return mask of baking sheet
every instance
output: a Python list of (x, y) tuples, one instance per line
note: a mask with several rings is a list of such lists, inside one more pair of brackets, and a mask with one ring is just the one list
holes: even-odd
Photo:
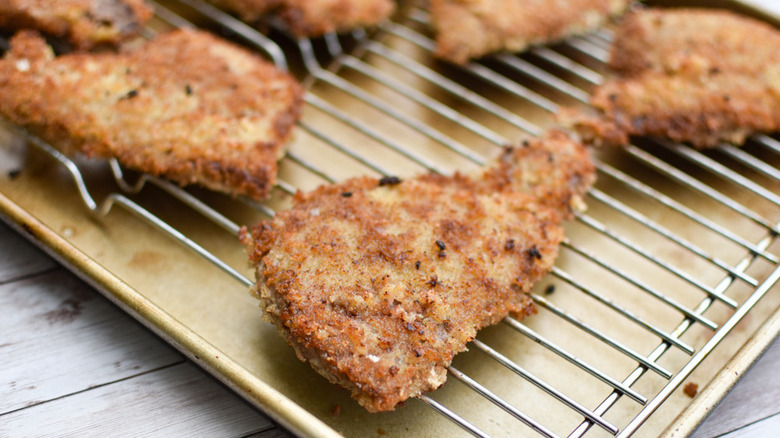
[[(0, 205), (6, 219), (121, 306), (256, 405), (300, 435), (317, 436), (338, 432), (348, 436), (438, 436), (464, 433), (450, 421), (414, 399), (393, 413), (369, 414), (301, 362), (262, 317), (245, 285), (117, 203), (105, 217), (87, 211), (70, 176), (59, 163), (3, 130), (0, 178)], [(556, 266), (564, 275), (546, 277), (535, 293), (550, 304), (524, 323), (526, 328), (620, 381), (634, 370), (637, 363), (549, 310), (559, 309), (643, 356), (659, 345), (659, 338), (604, 304), (605, 299), (669, 333), (682, 322), (681, 314), (570, 248), (564, 248)], [(380, 170), (334, 149), (314, 133), (327, 132), (392, 175), (408, 176), (427, 168), (340, 123), (310, 104), (293, 145), (279, 172), (281, 180), (307, 190), (328, 180), (306, 168), (306, 160), (315, 161), (326, 178), (341, 179)], [(585, 407), (593, 410), (613, 389), (503, 323), (480, 332), (479, 339)], [(780, 299), (775, 287), (749, 312), (747, 316), (687, 379), (706, 389), (709, 400), (718, 400), (733, 382), (720, 371), (726, 366), (743, 371), (778, 331), (772, 324), (758, 331), (776, 312)], [(558, 434), (568, 435), (584, 417), (488, 358), (484, 353), (472, 347), (452, 364)], [(578, 220), (566, 228), (572, 243), (688, 308), (697, 307), (707, 294)], [(248, 278), (254, 276), (235, 237), (150, 183), (138, 195), (127, 195)], [(475, 168), (479, 165), (367, 106), (326, 81), (317, 80), (308, 91), (390, 137), (443, 172)], [(766, 229), (665, 176), (632, 155), (616, 151), (599, 151), (598, 160), (649, 184), (755, 243), (766, 237)], [(639, 195), (602, 171), (596, 189), (640, 212), (734, 266), (750, 253), (657, 202)], [(590, 195), (587, 216), (708, 285), (716, 285), (725, 274)], [(494, 436), (534, 435), (532, 430), (481, 398), (453, 377), (430, 396)], [(365, 77), (350, 70), (339, 74), (389, 105), (431, 125), (489, 159), (501, 149)], [(520, 139), (529, 134), (495, 119), (430, 85), (369, 50), (358, 58), (441, 100), (510, 139)], [(696, 424), (712, 404), (696, 404), (677, 389), (637, 432), (637, 436), (657, 436), (681, 418), (684, 425)], [(780, 208), (701, 170), (654, 144), (641, 147), (731, 194), (773, 224), (780, 222)], [(243, 202), (196, 189), (188, 191), (239, 224), (253, 224), (267, 216)], [(479, 90), (484, 96), (541, 126), (552, 125), (550, 113), (487, 85)], [(110, 192), (120, 192), (105, 163), (80, 160), (79, 165), (97, 201)], [(622, 429), (641, 409), (641, 405), (623, 396), (604, 417)], [(380, 32), (375, 38), (384, 46), (431, 64), (426, 54), (391, 32)], [(667, 380), (649, 371), (632, 388), (651, 398), (665, 387)], [(691, 356), (673, 347), (658, 363), (673, 374), (684, 368)], [(698, 351), (713, 336), (713, 331), (696, 324), (681, 339)], [(761, 281), (771, 276), (777, 265), (760, 259), (750, 264), (748, 274)], [(735, 312), (719, 301), (703, 314), (720, 326)], [(741, 304), (756, 290), (737, 280), (725, 294)], [(289, 193), (278, 189), (267, 205), (276, 209), (289, 205)], [(557, 103), (576, 104), (569, 98), (530, 83), (531, 87)], [(750, 174), (773, 193), (780, 193), (779, 182)], [(437, 71), (462, 81), (469, 78), (446, 66), (434, 65)], [(585, 436), (603, 436), (609, 432), (593, 426)], [(737, 350), (748, 345), (755, 347), (732, 360)], [(778, 256), (780, 248), (773, 242), (767, 251)], [(777, 155), (767, 154), (771, 165), (778, 167)], [(581, 56), (593, 69), (601, 69), (598, 63)], [(596, 290), (602, 301), (583, 292)], [(424, 27), (412, 19), (409, 28)]]

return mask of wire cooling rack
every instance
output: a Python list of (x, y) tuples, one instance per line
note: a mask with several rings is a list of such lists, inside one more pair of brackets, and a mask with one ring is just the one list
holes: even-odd
[[(714, 352), (726, 349), (725, 356), (740, 346), (723, 347), (741, 321), (767, 317), (756, 308), (776, 304), (780, 254), (775, 238), (780, 230), (780, 142), (772, 136), (758, 135), (741, 149), (725, 144), (706, 152), (667, 142), (648, 140), (625, 148), (594, 151), (599, 180), (587, 195), (588, 210), (570, 223), (557, 265), (532, 295), (540, 314), (521, 322), (508, 316), (499, 326), (484, 330), (450, 366), (447, 385), (400, 408), (398, 416), (429, 422), (416, 411), (423, 410), (474, 436), (632, 436), (664, 405), (677, 405), (671, 419), (686, 407), (669, 401), (696, 369), (707, 368), (705, 384), (727, 360)], [(267, 218), (287, 206), (293, 193), (362, 174), (410, 176), (421, 172), (449, 173), (484, 166), (503, 146), (540, 133), (554, 124), (554, 113), (563, 106), (587, 105), (589, 90), (603, 80), (612, 33), (607, 29), (519, 55), (499, 55), (458, 68), (433, 60), (429, 17), (422, 3), (403, 6), (395, 18), (372, 33), (361, 32), (292, 41), (271, 22), (268, 36), (201, 1), (173, 1), (156, 5), (156, 17), (145, 36), (173, 27), (204, 27), (246, 45), (299, 77), (307, 88), (305, 111), (295, 140), (280, 164), (279, 182), (270, 201), (259, 203), (244, 199), (229, 199), (195, 188), (183, 189), (157, 177), (127, 174), (114, 160), (95, 173), (95, 163), (68, 157), (31, 135), (17, 133), (65, 170), (80, 199), (101, 225), (119, 207), (153, 227), (150, 232), (179, 243), (245, 289), (252, 284), (251, 273), (234, 259), (242, 251), (236, 239), (240, 226)], [(252, 372), (321, 420), (346, 435), (365, 436), (364, 430), (390, 435), (418, 436), (442, 425), (392, 426), (386, 415), (370, 416), (353, 407), (336, 417), (285, 380), (262, 370)], [(214, 365), (205, 364), (216, 375), (291, 429), (303, 434), (298, 411), (282, 410), (261, 395), (265, 391)], [(196, 360), (202, 359), (187, 344), (175, 323), (153, 327)], [(216, 226), (207, 236), (188, 221), (206, 221)], [(138, 298), (167, 309), (141, 288), (133, 289)], [(154, 326), (148, 313), (136, 310), (136, 317)], [(315, 384), (329, 391), (326, 381), (314, 377)], [(14, 195), (9, 180), (2, 193)], [(101, 262), (89, 248), (82, 251)], [(68, 239), (68, 227), (57, 232)], [(165, 205), (179, 205), (172, 214)], [(213, 342), (220, 352), (229, 347)], [(36, 207), (22, 207), (35, 214)]]

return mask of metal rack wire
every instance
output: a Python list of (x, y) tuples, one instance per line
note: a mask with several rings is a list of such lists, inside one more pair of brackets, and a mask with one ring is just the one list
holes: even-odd
[[(569, 430), (545, 421), (483, 382), (456, 363), (449, 368), (449, 377), (542, 436), (584, 437), (594, 427), (621, 438), (635, 432), (779, 280), (780, 253), (773, 245), (780, 230), (780, 142), (764, 135), (755, 137), (744, 150), (724, 144), (712, 152), (700, 152), (680, 145), (651, 141), (616, 151), (600, 151), (595, 158), (600, 181), (588, 194), (591, 211), (577, 215), (571, 236), (563, 244), (565, 256), (549, 276), (554, 285), (594, 304), (615, 326), (605, 325), (541, 290), (531, 296), (545, 316), (631, 365), (623, 377), (555, 340), (553, 334), (510, 317), (502, 325), (605, 388), (596, 403), (582, 401), (578, 394), (568, 394), (559, 383), (524, 365), (481, 337), (471, 342), (472, 354), (486, 358), (531, 385), (577, 420)], [(425, 171), (447, 173), (465, 166), (483, 166), (500, 147), (525, 136), (541, 134), (561, 105), (588, 103), (588, 88), (601, 82), (611, 34), (607, 29), (550, 47), (536, 48), (521, 56), (501, 55), (457, 69), (430, 61), (434, 43), (426, 32), (429, 17), (421, 7), (411, 6), (401, 17), (382, 26), (376, 34), (329, 35), (321, 40), (274, 40), (200, 0), (170, 2), (210, 26), (229, 32), (233, 37), (265, 54), (283, 69), (298, 68), (308, 91), (306, 115), (298, 127), (306, 138), (297, 140), (284, 159), (276, 197), (285, 197), (306, 186), (284, 167), (290, 164), (318, 184), (337, 181), (355, 172), (385, 174)], [(144, 175), (131, 184), (115, 161), (110, 166), (119, 191), (97, 203), (88, 190), (76, 162), (28, 134), (29, 141), (68, 168), (88, 209), (104, 216), (116, 205), (132, 212), (215, 265), (247, 287), (253, 281), (131, 198), (151, 183), (235, 237), (241, 225), (187, 191), (158, 178)], [(474, 436), (489, 436), (477, 422), (458, 410), (459, 403), (433, 392), (418, 399)], [(303, 145), (309, 140), (353, 163), (344, 174), (320, 165)], [(157, 16), (173, 27), (195, 26), (185, 12), (174, 12), (166, 6), (156, 4)], [(673, 325), (627, 302), (617, 292), (626, 292), (674, 317)], [(624, 399), (629, 401), (630, 420), (620, 424), (606, 417)], [(619, 334), (619, 329), (641, 334), (652, 346), (647, 353)], [(579, 274), (580, 261), (614, 282), (609, 286)], [(273, 203), (241, 202), (267, 216), (274, 215)], [(695, 344), (684, 336), (695, 327), (709, 333), (703, 343)], [(646, 268), (673, 283), (674, 289), (659, 286), (643, 272)], [(668, 260), (668, 247), (694, 261), (682, 264)], [(649, 389), (636, 385), (649, 374), (664, 382)], [(599, 247), (609, 247), (633, 262), (627, 265)], [(728, 315), (715, 319), (707, 311), (718, 306)], [(663, 362), (664, 356), (681, 353), (686, 360)], [(388, 125), (363, 118), (362, 108)], [(666, 220), (653, 215), (660, 208), (675, 220)], [(356, 147), (353, 138), (371, 145)], [(641, 233), (626, 233), (627, 224)], [(749, 289), (749, 293), (732, 292), (738, 287)], [(663, 241), (661, 248), (648, 241)], [(345, 98), (334, 103), (335, 94)]]

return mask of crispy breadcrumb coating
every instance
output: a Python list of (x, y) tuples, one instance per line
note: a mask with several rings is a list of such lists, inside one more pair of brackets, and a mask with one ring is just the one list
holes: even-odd
[(436, 33), (436, 43), (435, 56), (461, 65), (472, 59), (497, 51), (520, 52), (531, 46), (557, 41), (572, 35), (588, 32), (602, 25), (611, 17), (619, 15), (628, 7), (630, 0), (431, 0), (431, 20)]
[[(558, 132), (507, 151), (494, 166), (477, 175), (426, 175), (403, 181), (397, 178), (355, 178), (339, 184), (325, 185), (311, 192), (295, 194), (293, 207), (241, 234), (251, 261), (257, 267), (254, 294), (259, 298), (267, 319), (274, 323), (301, 360), (308, 361), (321, 375), (351, 391), (353, 397), (370, 412), (393, 410), (400, 402), (440, 386), (446, 380), (446, 368), (456, 354), (464, 350), (480, 328), (497, 323), (509, 313), (521, 318), (536, 312), (528, 293), (533, 285), (551, 269), (563, 237), (562, 220), (571, 214), (567, 201), (583, 194), (593, 180), (593, 166), (584, 147)], [(560, 172), (550, 171), (553, 162), (568, 170)]]
[(66, 38), (75, 48), (83, 50), (106, 44), (113, 45), (138, 34), (142, 26), (152, 17), (153, 9), (142, 0), (1, 0), (0, 5), (0, 28), (13, 30), (34, 29), (54, 36)]
[(253, 0), (249, 1), (233, 0), (208, 0), (216, 5), (234, 13), (243, 20), (251, 23), (256, 21), (268, 14), (273, 14), (277, 16), (284, 22), (291, 33), (298, 37), (315, 37), (332, 32), (343, 32), (352, 30), (356, 28), (374, 26), (387, 19), (395, 9), (395, 2), (391, 0)]
[(609, 79), (594, 90), (591, 102), (599, 112), (597, 116), (565, 115), (562, 122), (573, 125), (586, 141), (596, 144), (619, 145), (628, 144), (630, 136), (653, 136), (688, 143), (697, 148), (713, 147), (724, 141), (740, 145), (751, 133), (780, 131), (780, 31), (762, 22), (726, 11), (695, 9), (648, 9), (629, 14), (615, 36), (610, 65), (621, 76)]
[(77, 53), (55, 57), (42, 38), (31, 32), (20, 33), (12, 39), (10, 50), (0, 62), (0, 113), (12, 123), (26, 128), (67, 153), (79, 152), (89, 156), (118, 159), (121, 164), (142, 172), (163, 176), (184, 185), (194, 183), (235, 195), (264, 199), (275, 182), (276, 162), (301, 111), (303, 90), (292, 77), (252, 53), (202, 31), (180, 30), (162, 35), (135, 50), (119, 53)]
[(294, 35), (301, 37), (312, 36), (318, 36), (331, 32), (345, 32), (356, 28), (374, 26), (386, 20), (396, 8), (393, 0), (284, 0), (279, 15)]

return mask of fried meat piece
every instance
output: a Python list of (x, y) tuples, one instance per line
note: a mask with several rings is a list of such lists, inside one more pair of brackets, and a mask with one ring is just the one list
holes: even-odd
[(594, 90), (591, 102), (598, 111), (596, 116), (576, 115), (571, 122), (586, 141), (596, 144), (620, 145), (627, 144), (630, 136), (655, 136), (688, 143), (697, 148), (714, 147), (724, 140), (739, 145), (752, 133), (780, 130), (780, 31), (755, 20), (724, 11), (681, 9), (657, 10), (651, 9), (629, 14), (616, 35), (610, 64), (621, 76), (608, 80)]
[(80, 152), (88, 156), (117, 159), (123, 165), (142, 172), (166, 177), (183, 185), (196, 183), (215, 190), (259, 199), (266, 197), (276, 178), (276, 162), (301, 111), (303, 89), (293, 78), (270, 63), (241, 48), (201, 31), (179, 30), (159, 36), (136, 50), (119, 53), (77, 53), (56, 57), (40, 36), (32, 32), (23, 32), (12, 38), (10, 50), (0, 62), (0, 113), (12, 123), (23, 127), (67, 153)]
[(436, 33), (436, 43), (435, 56), (462, 65), (469, 60), (497, 51), (520, 52), (531, 46), (557, 41), (572, 35), (591, 31), (605, 23), (609, 18), (621, 14), (628, 6), (631, 0), (557, 0), (553, 1), (537, 0), (431, 0), (431, 20)]
[(395, 4), (393, 0), (254, 0), (250, 1), (232, 0), (209, 0), (213, 3), (236, 14), (243, 20), (251, 23), (256, 21), (267, 14), (275, 14), (284, 22), (292, 34), (298, 37), (315, 37), (331, 32), (342, 32), (361, 27), (367, 27), (376, 25), (387, 19), (395, 9)]
[(572, 212), (584, 209), (584, 195), (595, 180), (595, 169), (587, 149), (560, 130), (552, 130), (547, 132), (543, 138), (526, 141), (514, 146), (507, 147), (495, 163), (489, 167), (476, 179), (482, 192), (491, 193), (514, 191), (534, 196), (540, 202), (553, 209), (565, 219), (571, 219)]
[(96, 46), (108, 44), (113, 45), (138, 33), (145, 22), (151, 18), (154, 10), (142, 0), (62, 0), (58, 1), (40, 0), (1, 0), (0, 5), (0, 28), (13, 30), (34, 29), (53, 36), (66, 38), (76, 49), (89, 49)]
[[(355, 178), (339, 184), (322, 186), (312, 192), (295, 194), (293, 209), (277, 213), (274, 218), (241, 233), (242, 240), (247, 246), (251, 262), (257, 266), (257, 280), (253, 293), (259, 298), (267, 319), (274, 323), (301, 360), (309, 361), (313, 368), (332, 382), (344, 386), (361, 405), (372, 412), (393, 410), (400, 402), (440, 386), (446, 380), (446, 368), (456, 354), (464, 350), (480, 328), (496, 323), (509, 314), (522, 318), (536, 312), (528, 293), (533, 285), (551, 269), (563, 237), (562, 218), (570, 212), (558, 212), (535, 194), (558, 193), (540, 186), (562, 184), (562, 189), (582, 194), (592, 180), (592, 165), (583, 146), (570, 140), (564, 147), (577, 147), (583, 151), (554, 158), (554, 162), (585, 157), (585, 162), (561, 164), (570, 168), (579, 165), (577, 180), (543, 171), (533, 184), (534, 167), (512, 166), (508, 157), (534, 156), (540, 150), (546, 158), (565, 143), (561, 138), (548, 143), (543, 139), (507, 152), (498, 165), (479, 175), (427, 175), (403, 181), (392, 178)], [(499, 183), (503, 174), (521, 176), (519, 183)]]
[(643, 9), (627, 14), (615, 34), (609, 65), (616, 72), (624, 77), (635, 76), (648, 70), (674, 74), (688, 72), (692, 73), (714, 70), (752, 74), (760, 74), (765, 70), (767, 62), (777, 63), (780, 59), (780, 32), (769, 24), (728, 11), (681, 8), (671, 9)]
[(241, 20), (252, 23), (258, 20), (270, 11), (282, 4), (283, 0), (208, 0), (208, 2), (228, 11), (236, 14)]
[(300, 37), (313, 36), (319, 36), (331, 32), (343, 32), (362, 27), (368, 27), (376, 25), (387, 19), (395, 9), (395, 3), (391, 0), (283, 0), (280, 16), (293, 34)]

